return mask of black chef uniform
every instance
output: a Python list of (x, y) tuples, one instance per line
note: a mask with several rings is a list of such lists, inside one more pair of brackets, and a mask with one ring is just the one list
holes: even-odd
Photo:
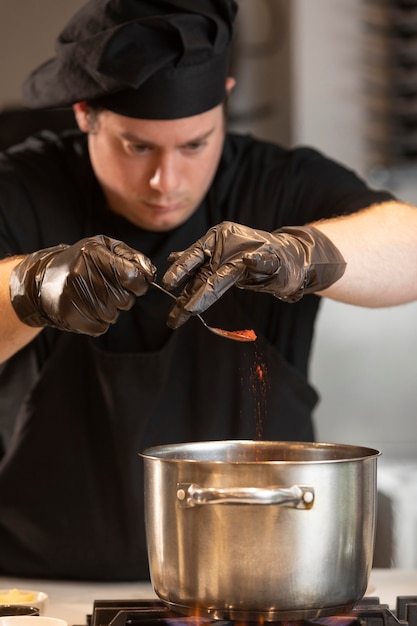
[[(261, 438), (276, 440), (313, 440), (311, 415), (318, 395), (307, 381), (308, 362), (319, 298), (310, 294), (295, 304), (284, 303), (270, 295), (233, 288), (204, 314), (209, 324), (229, 329), (254, 329), (259, 339), (254, 343), (239, 344), (210, 334), (194, 317), (174, 332), (164, 324), (172, 301), (152, 286), (129, 312), (124, 312), (106, 334), (97, 339), (47, 328), (33, 341), (0, 368), (0, 425), (11, 434), (0, 467), (0, 574), (69, 579), (128, 580), (148, 578), (148, 571), (143, 522), (142, 464), (138, 452), (153, 444), (231, 438)], [(182, 225), (169, 232), (145, 232), (108, 210), (89, 163), (86, 137), (74, 131), (60, 138), (47, 133), (12, 149), (0, 157), (0, 256), (20, 254), (102, 233), (121, 240), (150, 257), (161, 277), (166, 269), (168, 253), (184, 249), (216, 223), (230, 220), (268, 231), (358, 209), (391, 197), (387, 193), (371, 191), (352, 173), (310, 149), (286, 150), (248, 137), (227, 136), (222, 158), (214, 183), (197, 211)]]

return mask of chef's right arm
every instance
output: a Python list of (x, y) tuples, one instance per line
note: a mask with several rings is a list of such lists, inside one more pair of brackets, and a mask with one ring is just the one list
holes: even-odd
[(35, 252), (24, 257), (8, 259), (1, 262), (0, 267), (2, 319), (0, 323), (0, 363), (10, 357), (33, 339), (43, 327), (48, 326), (66, 331), (94, 336), (102, 335), (116, 321), (120, 311), (131, 309), (137, 296), (145, 294), (156, 273), (156, 269), (147, 257), (122, 242), (102, 235), (84, 239), (70, 246), (63, 244)]

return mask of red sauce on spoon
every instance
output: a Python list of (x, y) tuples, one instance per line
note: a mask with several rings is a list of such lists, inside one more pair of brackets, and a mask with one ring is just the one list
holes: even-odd
[(252, 329), (240, 330), (230, 331), (218, 328), (212, 328), (217, 334), (237, 341), (246, 342), (251, 342), (256, 340), (257, 336)]

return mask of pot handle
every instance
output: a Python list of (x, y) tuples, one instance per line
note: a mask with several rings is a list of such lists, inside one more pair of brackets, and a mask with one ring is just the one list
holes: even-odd
[(302, 509), (309, 509), (313, 506), (315, 494), (313, 487), (296, 485), (286, 488), (269, 487), (265, 488), (231, 488), (225, 489), (205, 488), (193, 483), (177, 483), (177, 498), (181, 507), (190, 507), (207, 504), (236, 504), (279, 505)]

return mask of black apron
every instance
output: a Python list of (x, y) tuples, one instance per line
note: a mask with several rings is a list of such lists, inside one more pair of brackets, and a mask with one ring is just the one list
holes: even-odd
[[(57, 345), (27, 403), (8, 451), (0, 466), (0, 572), (20, 576), (96, 580), (137, 580), (149, 578), (144, 530), (142, 461), (138, 453), (150, 445), (207, 439), (247, 438), (312, 440), (313, 436), (310, 415), (318, 397), (297, 371), (284, 362), (272, 346), (260, 336), (255, 343), (237, 343), (213, 335), (194, 318), (172, 334), (161, 351), (148, 353), (113, 353), (99, 348), (96, 341), (84, 336), (61, 332)], [(249, 328), (250, 322), (229, 291), (224, 297), (221, 315), (214, 308), (204, 313), (208, 322), (230, 329)]]

